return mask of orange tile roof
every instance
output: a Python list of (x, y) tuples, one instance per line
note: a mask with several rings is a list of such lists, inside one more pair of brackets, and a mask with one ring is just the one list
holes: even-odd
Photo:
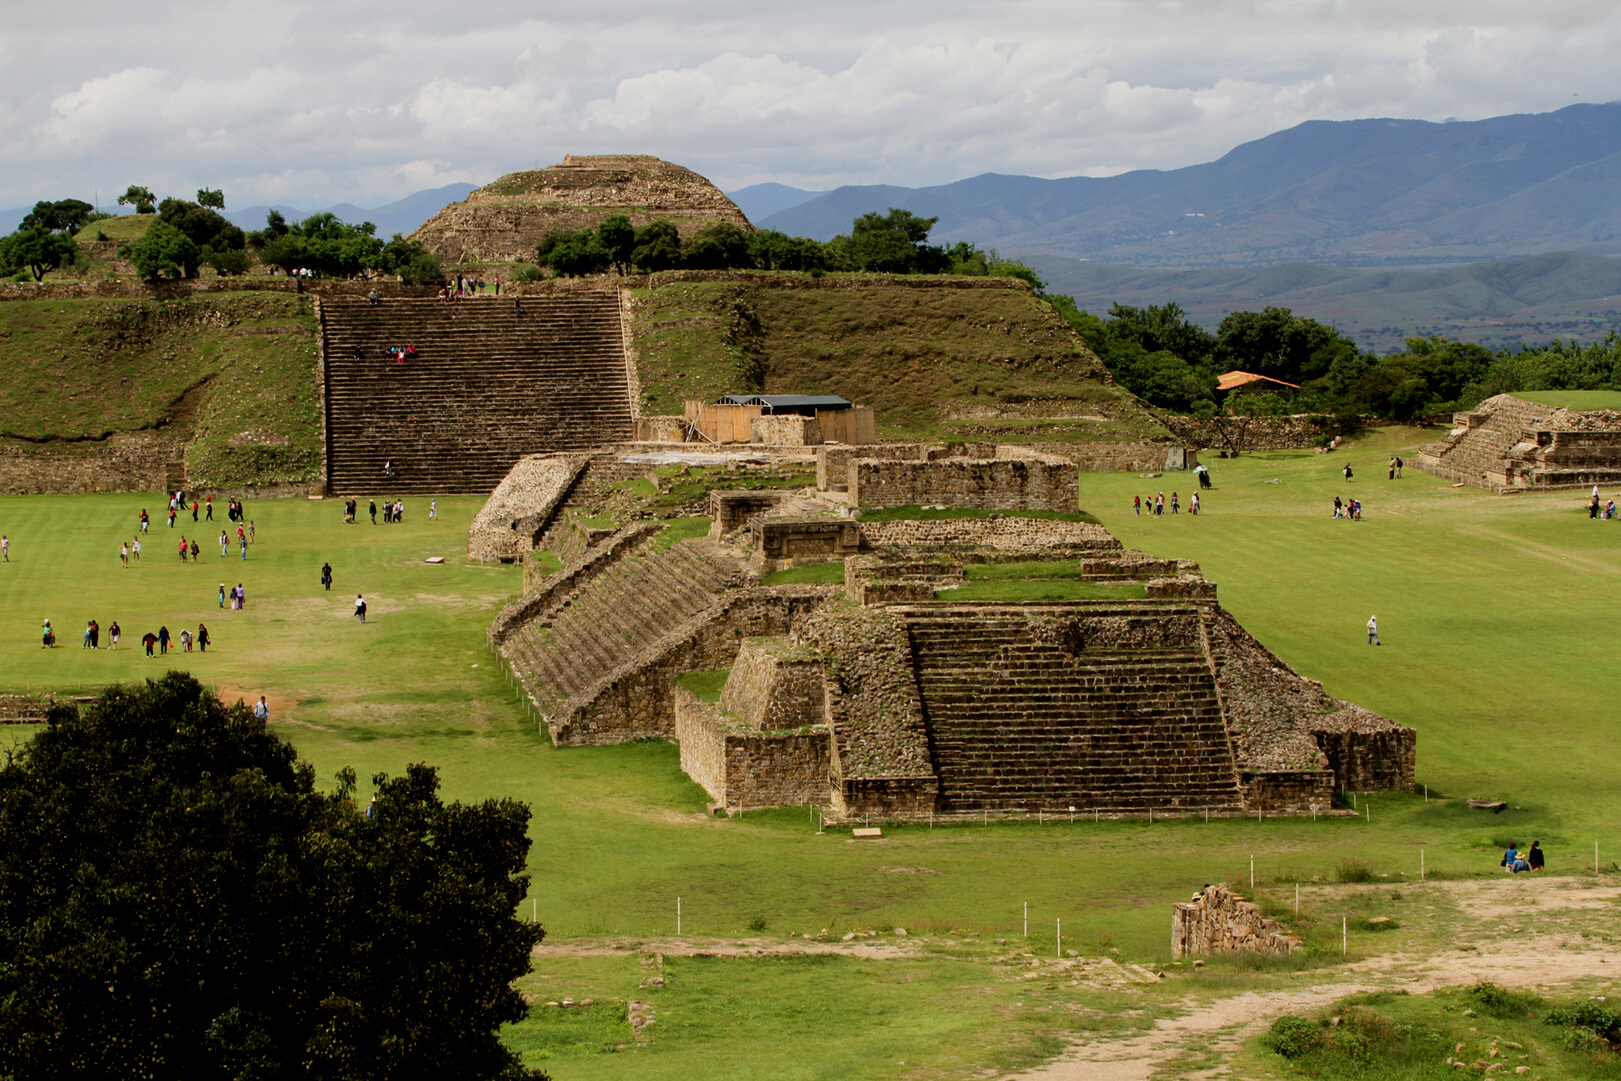
[(1298, 385), (1258, 374), (1236, 370), (1223, 374), (1218, 377), (1218, 390), (1225, 391), (1259, 381), (1277, 384), (1298, 390)]

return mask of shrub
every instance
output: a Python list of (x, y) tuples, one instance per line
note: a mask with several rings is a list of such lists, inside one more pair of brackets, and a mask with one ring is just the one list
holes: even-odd
[(1272, 1049), (1281, 1056), (1292, 1059), (1301, 1057), (1320, 1046), (1322, 1042), (1322, 1031), (1319, 1023), (1294, 1015), (1283, 1015), (1274, 1022), (1270, 1029), (1269, 1040)]
[(763, 916), (756, 914), (750, 918), (747, 924), (748, 930), (752, 932), (762, 932), (766, 930), (767, 926), (767, 922)]
[(1353, 858), (1340, 860), (1337, 866), (1336, 875), (1338, 881), (1344, 883), (1362, 883), (1372, 881), (1376, 878), (1371, 862), (1363, 859)]
[(1566, 1007), (1559, 1007), (1549, 1011), (1544, 1023), (1552, 1026), (1586, 1030), (1609, 1042), (1615, 1042), (1621, 1034), (1621, 1017), (1599, 1005), (1590, 1001)]
[(1483, 981), (1470, 988), (1468, 993), (1482, 1012), (1500, 1019), (1513, 1019), (1526, 1017), (1541, 1007), (1542, 999), (1535, 994), (1511, 991), (1491, 982)]

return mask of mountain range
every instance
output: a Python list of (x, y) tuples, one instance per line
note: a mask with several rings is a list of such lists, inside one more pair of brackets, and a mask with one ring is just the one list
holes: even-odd
[[(990, 173), (935, 187), (845, 186), (753, 220), (763, 227), (823, 239), (846, 231), (857, 214), (897, 207), (939, 219), (932, 240), (968, 240), (1015, 257), (1057, 256), (1157, 267), (1255, 267), (1302, 261), (1345, 266), (1438, 264), (1513, 257), (1552, 251), (1621, 252), (1621, 103), (1574, 105), (1554, 112), (1445, 123), (1392, 119), (1308, 122), (1238, 146), (1216, 161), (1168, 171), (1140, 170), (1109, 177), (1041, 178)], [(782, 200), (792, 189), (770, 193)]]

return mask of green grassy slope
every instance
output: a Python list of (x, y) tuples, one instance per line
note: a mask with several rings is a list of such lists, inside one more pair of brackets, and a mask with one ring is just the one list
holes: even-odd
[(65, 454), (89, 448), (114, 433), (159, 429), (187, 443), (187, 472), (193, 485), (222, 486), (314, 479), (320, 463), (318, 400), (315, 378), (315, 321), (307, 299), (271, 293), (245, 293), (163, 301), (109, 299), (0, 302), (0, 438)]
[(644, 413), (679, 414), (684, 400), (749, 390), (773, 393), (834, 393), (876, 409), (881, 435), (919, 438), (986, 437), (985, 411), (1077, 418), (999, 428), (1010, 438), (1148, 438), (1165, 432), (1128, 393), (1105, 383), (1103, 364), (1042, 304), (1023, 289), (920, 288), (877, 283), (840, 287), (830, 278), (819, 287), (773, 287), (771, 277), (742, 275), (732, 281), (674, 282), (635, 292), (634, 342), (639, 354)]
[(1621, 409), (1621, 392), (1611, 391), (1515, 391), (1515, 396), (1532, 402), (1579, 411)]

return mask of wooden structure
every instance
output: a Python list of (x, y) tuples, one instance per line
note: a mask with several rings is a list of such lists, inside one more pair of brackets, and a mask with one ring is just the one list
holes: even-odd
[(764, 416), (796, 415), (814, 419), (820, 427), (821, 443), (870, 444), (877, 442), (874, 410), (869, 407), (857, 406), (840, 397), (828, 395), (732, 395), (722, 397), (711, 403), (689, 400), (684, 403), (684, 417), (689, 427), (689, 439), (719, 443), (745, 443), (753, 441), (754, 419)]

